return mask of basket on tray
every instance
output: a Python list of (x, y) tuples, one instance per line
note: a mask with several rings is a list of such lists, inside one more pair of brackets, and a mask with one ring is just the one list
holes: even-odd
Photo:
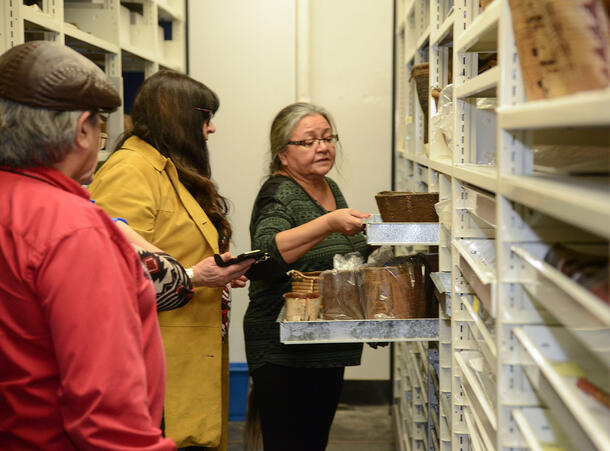
[(410, 81), (414, 79), (416, 84), (416, 88), (419, 102), (423, 112), (424, 122), (424, 143), (428, 143), (428, 112), (429, 82), (429, 63), (424, 63), (413, 66), (411, 70)]
[(384, 222), (438, 222), (438, 216), (433, 205), (438, 202), (439, 197), (439, 193), (425, 193), (405, 192), (383, 191), (375, 195), (376, 202), (380, 212), (381, 217)]
[(301, 293), (319, 293), (319, 279), (321, 271), (309, 272), (305, 272), (303, 273), (296, 270), (292, 270), (287, 273), (291, 276), (292, 292)]

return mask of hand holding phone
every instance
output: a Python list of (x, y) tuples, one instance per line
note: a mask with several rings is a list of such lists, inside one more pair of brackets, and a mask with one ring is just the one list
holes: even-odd
[(237, 255), (239, 256), (234, 257), (227, 261), (224, 261), (220, 255), (221, 254), (214, 254), (214, 259), (217, 265), (221, 267), (226, 267), (236, 263), (238, 263), (248, 259), (255, 259), (257, 262), (267, 260), (270, 256), (266, 252), (259, 250), (253, 250)]

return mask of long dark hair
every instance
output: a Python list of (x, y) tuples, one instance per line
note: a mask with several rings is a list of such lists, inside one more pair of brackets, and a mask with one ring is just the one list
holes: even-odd
[(226, 217), (229, 209), (228, 200), (219, 194), (215, 185), (211, 178), (211, 171), (207, 146), (202, 133), (203, 122), (210, 119), (208, 115), (194, 108), (203, 108), (215, 113), (219, 107), (219, 97), (204, 84), (176, 71), (163, 70), (154, 74), (144, 81), (135, 98), (132, 110), (133, 127), (122, 136), (114, 150), (119, 150), (127, 139), (134, 135), (144, 140), (166, 157), (170, 158), (176, 167), (181, 182), (193, 196), (218, 230), (219, 234), (228, 240), (231, 236), (231, 227)]

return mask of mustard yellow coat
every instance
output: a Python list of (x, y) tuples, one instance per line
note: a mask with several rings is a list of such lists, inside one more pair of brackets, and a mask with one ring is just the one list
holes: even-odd
[[(194, 298), (185, 306), (176, 310), (158, 313), (165, 348), (167, 364), (167, 384), (164, 408), (165, 432), (180, 446), (198, 446), (226, 448), (228, 412), (228, 348), (222, 345), (221, 332), (221, 300), (222, 288), (203, 288), (195, 289)], [(122, 149), (114, 153), (96, 174), (89, 188), (93, 200), (111, 216), (125, 218), (131, 227), (149, 241), (175, 258), (185, 267), (189, 267), (218, 251), (218, 232), (203, 210), (180, 181), (174, 163), (144, 141), (132, 136), (125, 143)]]

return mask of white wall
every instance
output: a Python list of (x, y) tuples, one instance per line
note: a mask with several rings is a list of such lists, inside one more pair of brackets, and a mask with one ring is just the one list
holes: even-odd
[[(232, 200), (231, 222), (234, 228), (233, 251), (250, 250), (248, 225), (252, 204), (265, 174), (268, 163), (268, 131), (274, 115), (284, 106), (297, 100), (308, 100), (326, 107), (335, 118), (343, 146), (343, 154), (339, 163), (340, 172), (330, 173), (339, 184), (350, 206), (368, 212), (377, 212), (374, 193), (391, 187), (391, 116), (392, 0), (341, 0), (191, 0), (189, 4), (189, 42), (190, 74), (218, 92), (222, 106), (214, 120), (218, 131), (209, 140), (213, 176), (222, 194)], [(362, 366), (348, 369), (346, 377), (352, 379), (387, 379), (389, 375), (389, 348), (375, 351), (366, 346)], [(230, 338), (230, 360), (236, 362), (245, 361), (242, 320), (248, 301), (247, 290), (233, 290), (232, 324)]]

